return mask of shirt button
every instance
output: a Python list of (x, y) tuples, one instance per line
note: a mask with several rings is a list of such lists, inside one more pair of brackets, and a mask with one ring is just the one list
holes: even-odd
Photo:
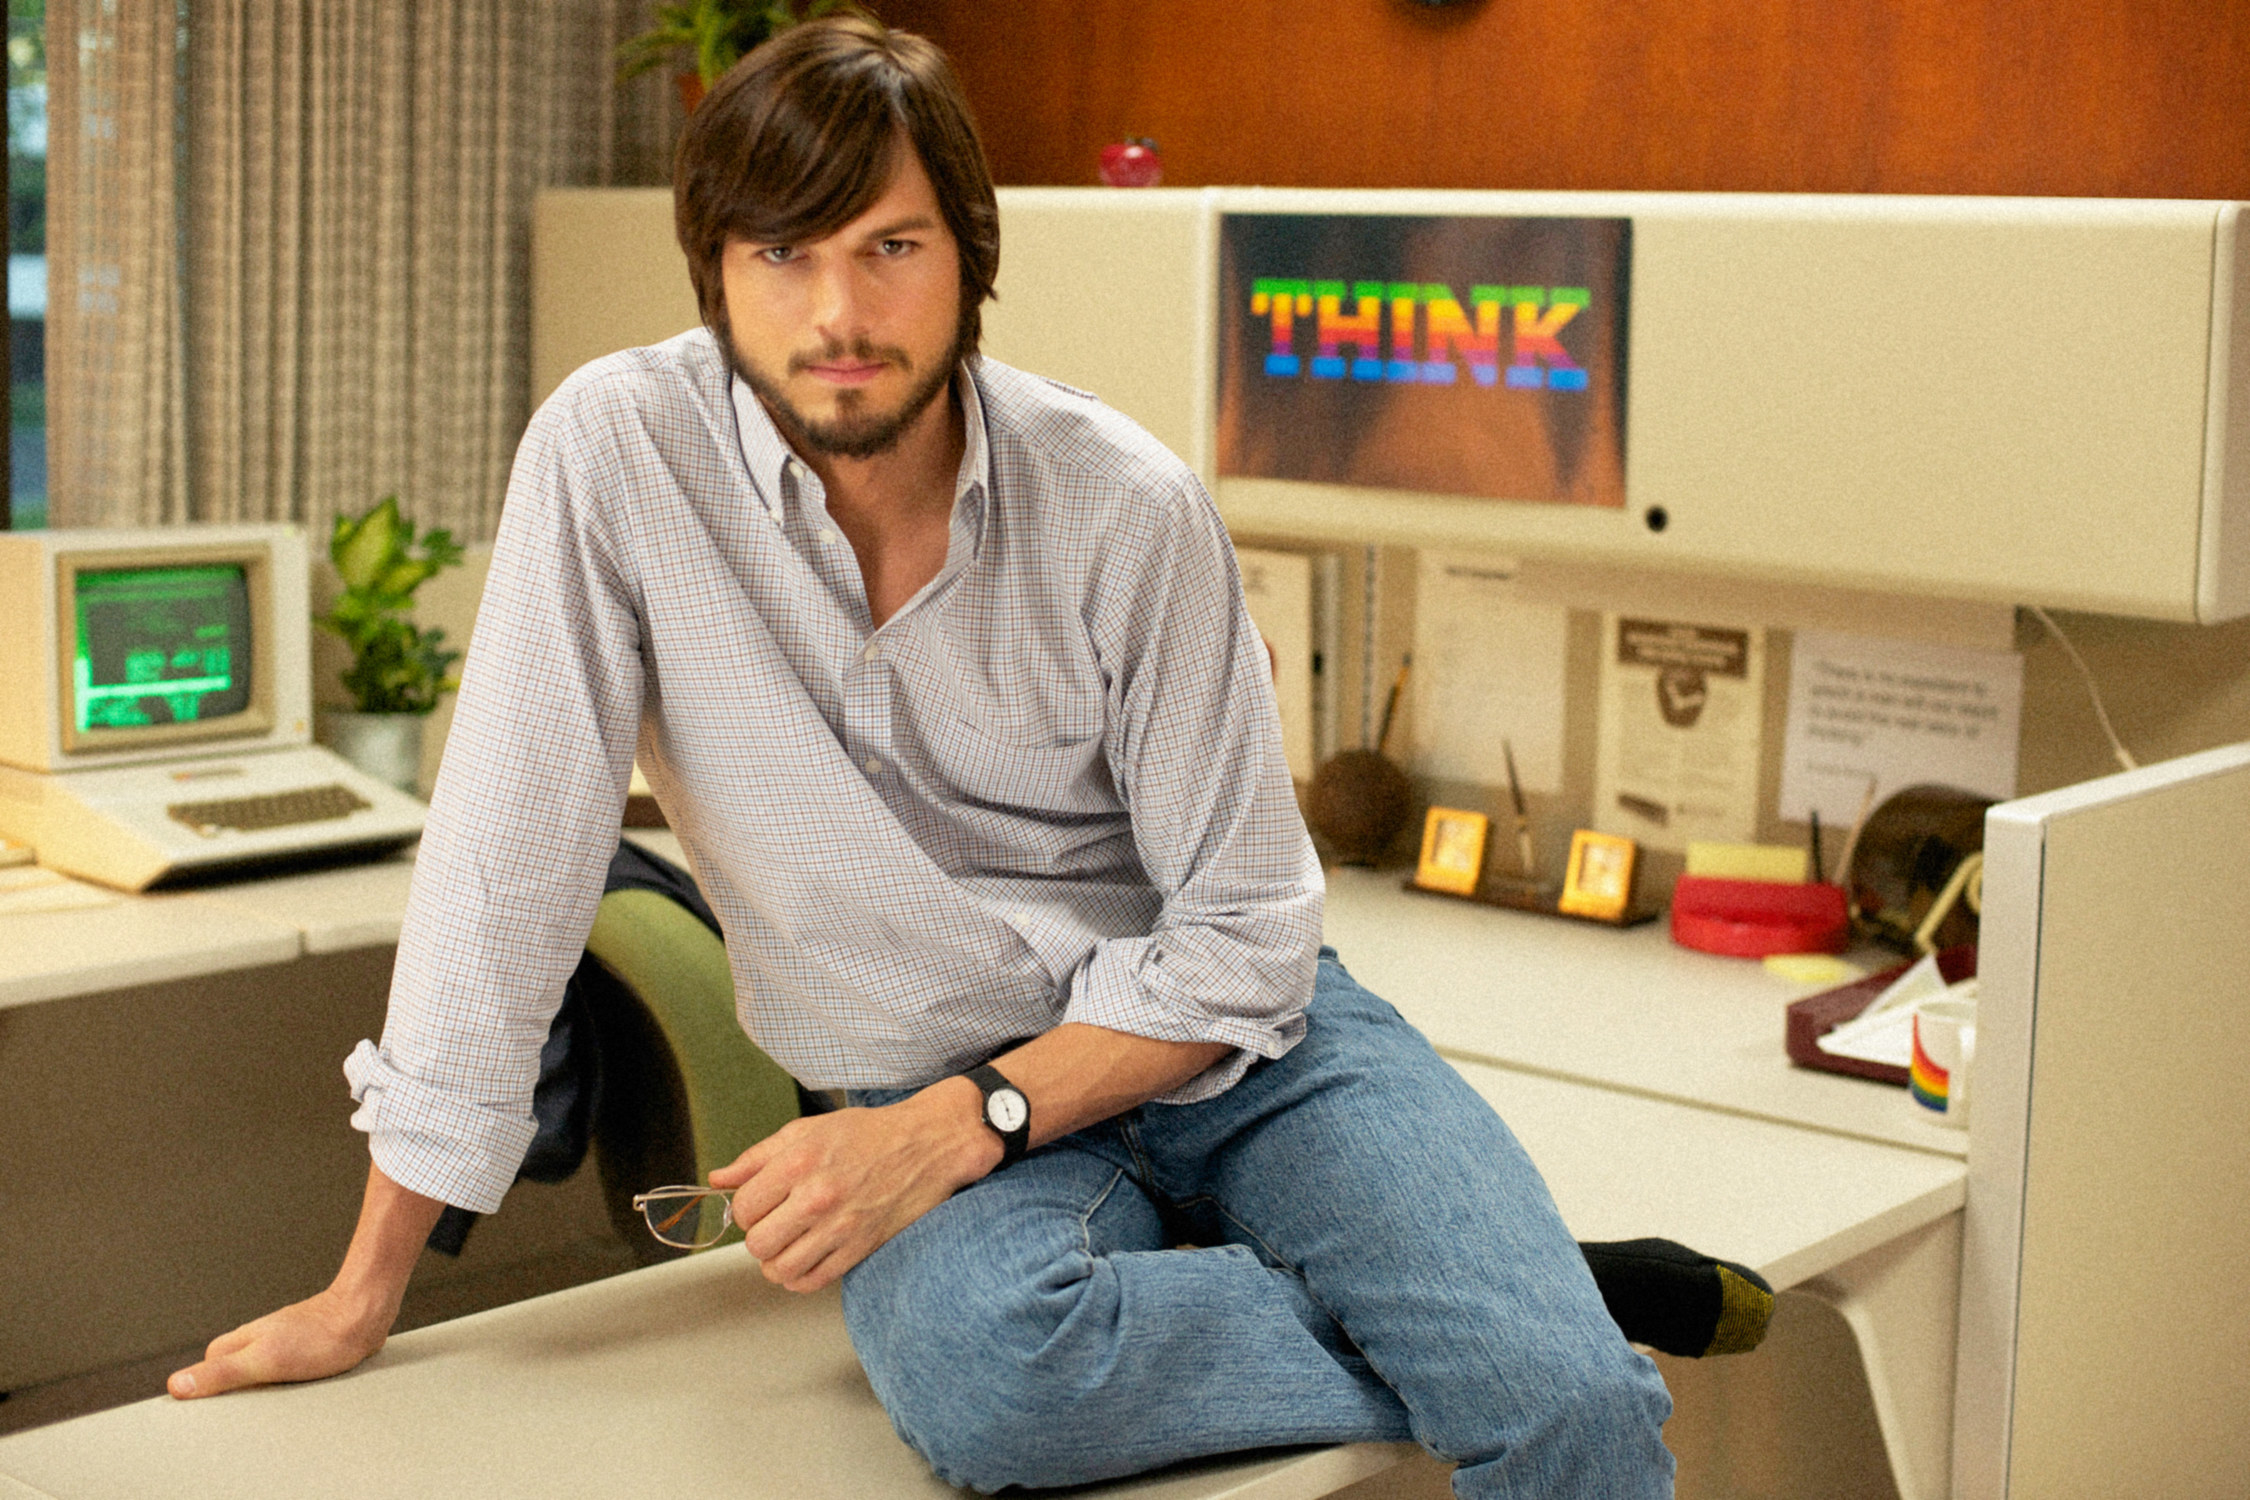
[(870, 756), (864, 763), (864, 770), (871, 776), (878, 774), (882, 771), (882, 763), (879, 758)]
[(834, 545), (838, 540), (838, 534), (834, 529), (824, 528), (818, 534), (818, 540), (824, 545)]
[(861, 662), (873, 662), (881, 657), (881, 647), (879, 642), (870, 640), (865, 646), (859, 656)]

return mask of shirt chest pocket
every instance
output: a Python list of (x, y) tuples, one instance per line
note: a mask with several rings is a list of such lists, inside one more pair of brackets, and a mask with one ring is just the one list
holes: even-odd
[(1021, 630), (1007, 631), (954, 617), (931, 633), (932, 685), (952, 716), (983, 739), (1000, 746), (1029, 751), (1060, 751), (1098, 740), (1104, 726), (1103, 686), (1092, 661), (1076, 643)]
[(1098, 671), (1063, 643), (1026, 635), (1007, 642), (976, 631), (936, 630), (908, 687), (911, 714), (933, 770), (959, 796), (971, 802), (1053, 811), (1092, 811), (1107, 801), (1108, 776), (1101, 752), (1105, 709)]

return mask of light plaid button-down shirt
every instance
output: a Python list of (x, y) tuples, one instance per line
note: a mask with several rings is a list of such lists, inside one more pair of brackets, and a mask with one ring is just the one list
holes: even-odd
[(596, 362), (574, 375), (536, 415), (521, 444), (416, 872), (381, 1047), (363, 1041), (345, 1065), (377, 1165), (408, 1188), (475, 1210), (496, 1209), (534, 1131), (529, 1107), (540, 1047), (591, 924), (636, 750), (725, 932), (741, 1025), (788, 1070), (812, 1087), (921, 1085), (1067, 1021), (1240, 1049), (1166, 1101), (1208, 1098), (1301, 1037), (1320, 933), (1322, 878), (1290, 791), (1265, 651), (1246, 611), (1225, 528), (1192, 471), (1135, 425), (1085, 395), (983, 359), (960, 382), (967, 439), (943, 570), (881, 629), (872, 629), (855, 555), (824, 509), (822, 490), (701, 330)]

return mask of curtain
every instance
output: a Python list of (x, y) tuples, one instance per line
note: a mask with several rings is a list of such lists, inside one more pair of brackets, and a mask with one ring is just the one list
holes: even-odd
[(168, 4), (53, 0), (48, 9), (49, 97), (49, 206), (48, 412), (50, 524), (159, 524), (188, 520), (183, 309), (178, 242), (179, 28)]
[(186, 520), (302, 520), (322, 536), (331, 517), (397, 491), (410, 518), (472, 540), (491, 536), (528, 401), (528, 220), (539, 187), (664, 181), (678, 108), (662, 78), (617, 85), (614, 46), (647, 24), (647, 0), (60, 0), (49, 7), (54, 140), (50, 218), (56, 285), (78, 289), (50, 312), (53, 523), (116, 525)]

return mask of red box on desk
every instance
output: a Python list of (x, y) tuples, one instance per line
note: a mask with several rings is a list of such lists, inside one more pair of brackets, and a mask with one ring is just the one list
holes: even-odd
[(1671, 931), (1674, 941), (1685, 947), (1732, 956), (1755, 957), (1784, 953), (1842, 952), (1849, 940), (1849, 916), (1845, 892), (1840, 885), (1824, 883), (1795, 884), (1682, 875), (1675, 887), (1671, 905)]

